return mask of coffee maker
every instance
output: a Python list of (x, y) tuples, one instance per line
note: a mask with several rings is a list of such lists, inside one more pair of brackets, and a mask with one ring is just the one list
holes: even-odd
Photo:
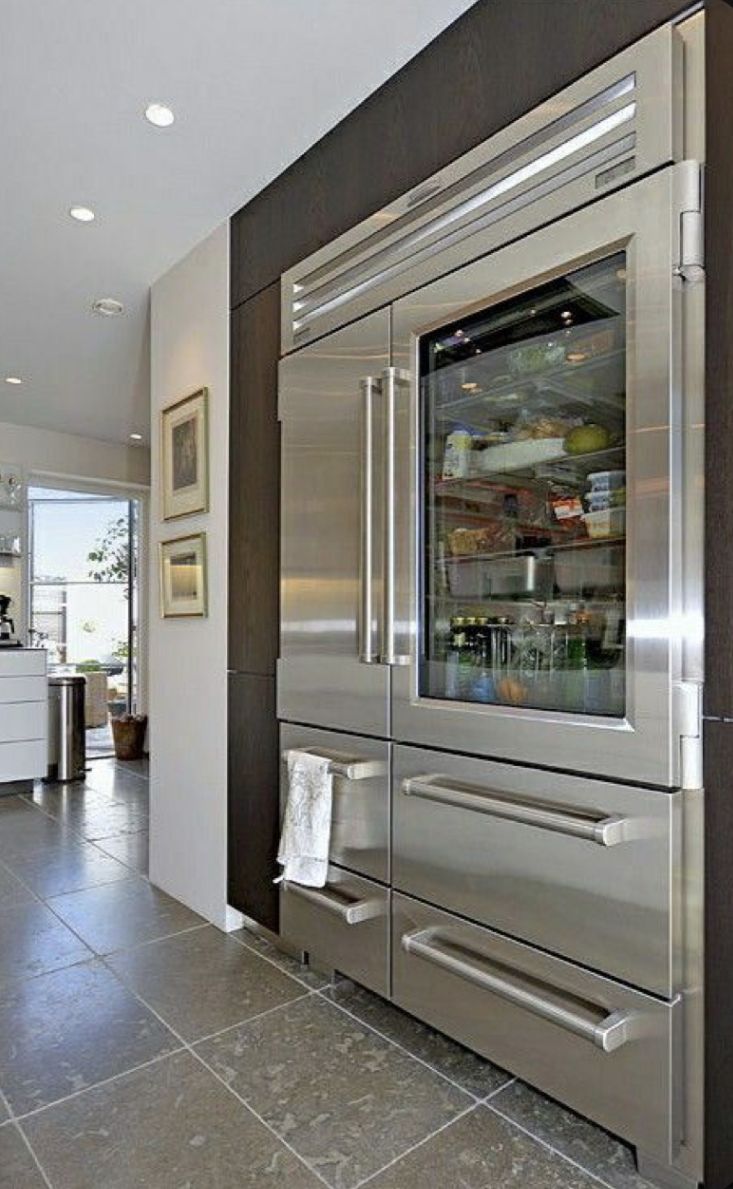
[(15, 635), (15, 627), (13, 619), (9, 616), (8, 611), (12, 600), (10, 596), (6, 594), (0, 594), (0, 647), (20, 647), (20, 642)]

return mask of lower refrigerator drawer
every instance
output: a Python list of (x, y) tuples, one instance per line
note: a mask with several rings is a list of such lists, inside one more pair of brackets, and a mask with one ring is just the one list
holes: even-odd
[(389, 881), (389, 829), (390, 809), (389, 744), (385, 741), (366, 738), (304, 726), (283, 723), (280, 728), (281, 762), (281, 805), (284, 809), (287, 790), (287, 766), (284, 757), (290, 749), (307, 750), (342, 762), (333, 773), (333, 790), (332, 828), (329, 860), (334, 863), (383, 882)]
[(681, 988), (680, 895), (682, 794), (657, 791), (398, 745), (394, 750), (392, 885), (401, 891), (667, 999)]
[(395, 893), (393, 897), (393, 999), (398, 1005), (640, 1147), (666, 1161), (674, 1159), (681, 1139), (679, 1112), (674, 1101), (681, 1076), (677, 1050), (680, 1012), (680, 998), (668, 1003), (586, 971), (486, 929)]
[(329, 869), (327, 885), (320, 890), (286, 882), (281, 883), (281, 933), (284, 939), (299, 949), (306, 951), (321, 964), (330, 966), (383, 996), (389, 995), (389, 966), (390, 894), (388, 889), (332, 865)]

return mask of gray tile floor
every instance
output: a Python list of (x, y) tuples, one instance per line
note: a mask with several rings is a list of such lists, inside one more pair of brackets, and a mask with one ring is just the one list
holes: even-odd
[(331, 983), (246, 930), (227, 937), (147, 882), (147, 772), (144, 764), (94, 763), (85, 783), (65, 789), (40, 785), (32, 796), (0, 799), (0, 1189), (317, 1189), (325, 1184), (333, 1189), (527, 1189), (645, 1189), (626, 1146), (351, 982)]

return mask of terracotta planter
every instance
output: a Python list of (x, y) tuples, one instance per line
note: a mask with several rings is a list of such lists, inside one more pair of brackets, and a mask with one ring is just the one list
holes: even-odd
[(139, 716), (123, 715), (119, 717), (111, 719), (115, 756), (122, 760), (136, 760), (142, 758), (144, 753), (144, 746), (147, 724), (147, 716)]

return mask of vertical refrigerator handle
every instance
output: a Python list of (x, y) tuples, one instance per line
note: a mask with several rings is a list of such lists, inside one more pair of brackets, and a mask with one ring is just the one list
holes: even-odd
[(358, 645), (359, 660), (367, 665), (379, 661), (373, 638), (374, 522), (374, 394), (378, 384), (372, 376), (361, 380), (362, 407), (361, 430), (361, 495)]
[(382, 372), (382, 390), (384, 402), (384, 499), (383, 503), (384, 515), (383, 542), (384, 551), (383, 564), (383, 599), (379, 661), (384, 665), (399, 665), (408, 663), (410, 658), (396, 654), (395, 647), (395, 586), (396, 568), (395, 545), (396, 530), (395, 511), (395, 487), (397, 463), (396, 400), (398, 386), (403, 386), (409, 379), (406, 373), (391, 366)]

